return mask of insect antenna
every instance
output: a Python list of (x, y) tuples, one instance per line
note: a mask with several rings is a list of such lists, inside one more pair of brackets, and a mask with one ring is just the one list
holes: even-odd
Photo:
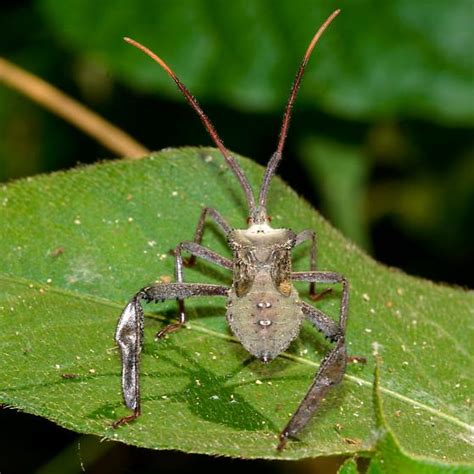
[(215, 128), (211, 121), (203, 111), (198, 102), (166, 63), (158, 56), (146, 47), (131, 38), (125, 37), (125, 41), (139, 49), (150, 57), (162, 67), (165, 71), (174, 81), (190, 105), (197, 113), (212, 139), (223, 156), (229, 167), (231, 168), (245, 192), (250, 212), (252, 213), (255, 208), (255, 199), (249, 182), (242, 169), (224, 145)]
[(286, 107), (281, 128), (277, 150), (272, 156), (268, 164), (263, 178), (262, 185), (260, 189), (258, 206), (260, 210), (266, 209), (266, 199), (269, 186), (271, 180), (281, 159), (286, 137), (288, 132), (293, 107), (305, 69), (314, 48), (323, 33), (336, 16), (341, 12), (339, 8), (330, 15), (317, 31), (310, 43), (307, 49), (302, 62), (297, 72)]

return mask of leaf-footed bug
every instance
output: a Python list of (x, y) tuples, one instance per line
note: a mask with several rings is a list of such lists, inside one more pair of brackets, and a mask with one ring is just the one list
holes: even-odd
[[(287, 228), (272, 229), (266, 209), (267, 194), (271, 180), (281, 159), (293, 107), (304, 71), (315, 45), (326, 28), (338, 14), (338, 9), (329, 16), (316, 33), (307, 49), (294, 81), (284, 115), (277, 149), (267, 165), (257, 201), (242, 169), (225, 147), (212, 124), (192, 95), (163, 60), (144, 46), (129, 38), (124, 39), (151, 57), (170, 75), (189, 103), (195, 110), (245, 192), (249, 210), (248, 229), (232, 229), (216, 209), (207, 206), (202, 210), (193, 241), (183, 241), (175, 248), (175, 283), (155, 283), (138, 291), (124, 309), (117, 326), (115, 338), (121, 352), (122, 364), (122, 388), (125, 405), (134, 412), (114, 422), (114, 427), (130, 422), (141, 414), (140, 401), (139, 367), (143, 336), (144, 314), (141, 302), (157, 302), (169, 299), (177, 299), (179, 307), (179, 321), (164, 328), (157, 335), (157, 339), (182, 327), (186, 321), (184, 299), (189, 297), (208, 296), (222, 296), (227, 298), (227, 321), (234, 334), (251, 354), (265, 363), (270, 362), (289, 346), (299, 333), (302, 322), (307, 319), (336, 346), (323, 359), (311, 386), (294, 414), (279, 436), (278, 450), (283, 449), (289, 437), (295, 437), (308, 422), (328, 390), (342, 380), (347, 362), (345, 335), (348, 312), (349, 287), (347, 279), (337, 272), (316, 270), (317, 245), (315, 231), (306, 229), (298, 234)], [(335, 322), (320, 310), (301, 300), (291, 281), (309, 281), (310, 296), (316, 301), (324, 292), (316, 295), (315, 283), (342, 284), (339, 323)], [(233, 278), (232, 287), (211, 284), (185, 283), (183, 268), (194, 264), (196, 256), (232, 271)], [(233, 254), (233, 260), (228, 259), (201, 245), (206, 217), (211, 217), (225, 235)], [(292, 272), (291, 250), (305, 241), (311, 241), (310, 271)], [(188, 261), (183, 260), (182, 252), (192, 254)]]

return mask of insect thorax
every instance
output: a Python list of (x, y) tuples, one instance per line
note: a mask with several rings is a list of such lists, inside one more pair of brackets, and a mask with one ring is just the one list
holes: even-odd
[(291, 271), (291, 251), (295, 244), (296, 233), (289, 229), (274, 229), (266, 225), (253, 225), (247, 229), (234, 229), (229, 236), (229, 244), (234, 254), (233, 265), (233, 286), (238, 297), (243, 296), (250, 290), (254, 283), (257, 274), (263, 272), (269, 275), (274, 286), (283, 296), (288, 296), (291, 291), (290, 275)]

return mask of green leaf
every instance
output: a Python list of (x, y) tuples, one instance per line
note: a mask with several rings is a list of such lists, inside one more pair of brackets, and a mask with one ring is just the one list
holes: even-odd
[(189, 0), (185, 2), (115, 0), (101, 1), (71, 0), (61, 3), (51, 0), (41, 0), (40, 7), (44, 17), (64, 44), (84, 57), (103, 62), (124, 80), (141, 89), (178, 96), (174, 86), (151, 60), (120, 41), (123, 36), (131, 36), (150, 47), (166, 60), (196, 95), (202, 99), (208, 98), (247, 110), (280, 110), (287, 97), (289, 85), (313, 33), (337, 6), (343, 11), (325, 34), (309, 67), (301, 94), (306, 103), (342, 117), (358, 118), (391, 117), (397, 114), (447, 122), (472, 123), (474, 118), (472, 105), (473, 31), (471, 27), (472, 5), (468, 0), (453, 2), (434, 0), (428, 3), (403, 0), (381, 3), (376, 6), (369, 0), (356, 2), (343, 0), (337, 3), (327, 0), (316, 3), (307, 1), (277, 2), (235, 0), (230, 11), (226, 2)]
[(342, 465), (338, 471), (338, 474), (358, 474), (357, 464), (353, 458), (349, 459)]
[(470, 474), (474, 471), (474, 467), (454, 465), (426, 459), (412, 458), (404, 453), (389, 426), (387, 423), (383, 410), (380, 387), (380, 382), (381, 358), (377, 347), (375, 347), (375, 355), (376, 361), (374, 391), (373, 389), (374, 405), (377, 422), (377, 430), (379, 437), (377, 442), (375, 455), (371, 462), (368, 470), (368, 474), (403, 474), (407, 473), (414, 474)]
[(357, 244), (367, 249), (369, 245), (368, 227), (365, 221), (364, 204), (369, 172), (369, 160), (365, 153), (359, 148), (349, 146), (322, 138), (312, 137), (307, 139), (303, 142), (301, 157), (305, 167), (312, 181), (317, 184), (317, 188), (321, 190), (323, 212), (332, 218), (333, 223)]
[[(321, 455), (370, 453), (375, 447), (371, 365), (351, 364), (343, 383), (332, 391), (306, 429), (280, 454), (276, 452), (277, 436), (309, 387), (319, 363), (330, 345), (307, 323), (288, 353), (268, 365), (253, 360), (229, 332), (225, 321), (225, 302), (221, 299), (192, 299), (187, 304), (189, 325), (156, 344), (153, 335), (177, 314), (176, 302), (146, 306), (145, 347), (142, 356), (142, 418), (114, 431), (109, 424), (126, 413), (120, 394), (120, 361), (113, 339), (116, 322), (125, 303), (138, 289), (155, 280), (173, 278), (173, 259), (169, 252), (180, 241), (192, 238), (203, 205), (216, 206), (234, 227), (245, 226), (247, 214), (242, 190), (216, 150), (191, 148), (165, 151), (139, 161), (116, 161), (11, 183), (0, 189), (1, 250), (0, 255), (0, 402), (49, 419), (65, 427), (140, 446), (252, 458), (298, 458)], [(275, 227), (310, 228), (319, 232), (319, 268), (345, 273), (351, 283), (351, 304), (347, 341), (351, 355), (369, 356), (374, 340), (384, 345), (385, 369), (389, 375), (381, 388), (387, 418), (402, 448), (409, 454), (454, 462), (472, 461), (470, 416), (471, 379), (469, 346), (472, 336), (473, 293), (416, 279), (377, 264), (347, 241), (280, 180), (274, 180), (269, 194), (269, 211)], [(204, 262), (186, 271), (187, 281), (230, 284), (229, 273)], [(230, 257), (226, 242), (215, 227), (208, 225), (203, 244)], [(337, 316), (341, 294), (338, 288), (317, 304), (332, 317)], [(301, 246), (293, 252), (296, 270), (309, 268), (309, 246)], [(240, 160), (255, 189), (262, 176), (262, 168), (245, 159)], [(308, 285), (298, 285), (302, 295), (307, 297)]]

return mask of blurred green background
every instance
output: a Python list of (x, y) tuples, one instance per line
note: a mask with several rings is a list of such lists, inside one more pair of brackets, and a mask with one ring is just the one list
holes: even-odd
[[(474, 152), (471, 128), (474, 122), (473, 56), (474, 38), (474, 7), (471, 0), (368, 1), (236, 0), (230, 3), (220, 0), (107, 0), (99, 2), (87, 0), (3, 1), (0, 8), (0, 55), (60, 88), (124, 130), (151, 149), (211, 143), (204, 129), (166, 74), (148, 58), (121, 40), (128, 35), (149, 46), (166, 60), (198, 99), (217, 127), (228, 148), (265, 164), (276, 146), (282, 114), (293, 77), (307, 45), (318, 26), (337, 6), (343, 10), (318, 44), (303, 81), (279, 174), (336, 226), (378, 260), (425, 278), (473, 287)], [(80, 472), (82, 461), (89, 472), (171, 472), (199, 467), (237, 469), (245, 468), (238, 461), (213, 460), (203, 457), (150, 452), (84, 438), (27, 415), (0, 410), (0, 472)], [(117, 157), (80, 131), (0, 83), (0, 178), (2, 182)], [(293, 464), (258, 463), (262, 472), (288, 471)], [(320, 465), (316, 472), (330, 472), (330, 467)]]

